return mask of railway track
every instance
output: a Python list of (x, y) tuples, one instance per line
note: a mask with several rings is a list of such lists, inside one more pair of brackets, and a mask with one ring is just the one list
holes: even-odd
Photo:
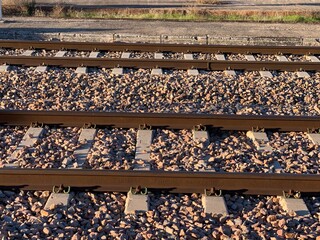
[[(0, 237), (19, 238), (34, 236), (45, 238), (51, 235), (61, 238), (80, 239), (80, 235), (103, 239), (107, 237), (128, 239), (138, 237), (149, 238), (192, 237), (252, 239), (267, 236), (278, 238), (316, 238), (319, 231), (320, 202), (319, 149), (319, 117), (318, 98), (320, 49), (316, 47), (290, 47), (212, 46), (142, 44), (112, 44), (0, 41), (0, 63), (12, 65), (11, 70), (1, 73), (0, 90), (1, 105), (0, 116), (1, 159), (0, 166), (0, 208), (3, 213), (0, 219)], [(153, 76), (149, 70), (130, 70), (119, 75), (103, 69), (94, 73), (78, 75), (76, 71), (59, 67), (138, 68), (168, 68), (163, 76)], [(193, 75), (182, 73), (181, 69), (215, 71)], [(56, 193), (67, 201), (52, 204), (51, 200)], [(40, 73), (26, 66), (51, 66)], [(246, 71), (227, 77), (218, 71)], [(269, 78), (250, 71), (272, 71)], [(299, 207), (292, 207), (289, 202), (297, 200)], [(25, 229), (23, 223), (31, 224), (32, 229)], [(219, 205), (219, 209), (212, 209), (211, 205)], [(127, 195), (109, 192), (127, 192)], [(21, 232), (15, 230), (20, 223)], [(138, 200), (143, 206), (135, 206)], [(308, 70), (308, 75), (300, 74)], [(126, 214), (134, 212), (141, 215)]]
[[(268, 47), (246, 46), (214, 46), (192, 45), (156, 44), (136, 44), (114, 43), (103, 44), (93, 43), (66, 43), (44, 42), (34, 42), (28, 41), (24, 42), (10, 41), (0, 41), (0, 47), (6, 49), (28, 49), (28, 54), (24, 54), (17, 56), (6, 56), (2, 55), (0, 58), (0, 64), (8, 64), (28, 66), (38, 66), (40, 65), (66, 67), (77, 67), (82, 66), (87, 67), (110, 68), (116, 67), (129, 68), (157, 68), (180, 69), (194, 69), (214, 71), (233, 70), (260, 71), (264, 70), (275, 71), (319, 71), (320, 67), (318, 62), (306, 61), (290, 61), (282, 54), (309, 56), (311, 55), (313, 60), (318, 58), (312, 55), (320, 55), (319, 47), (298, 47), (294, 48), (288, 47)], [(37, 50), (64, 50), (88, 51), (87, 57), (61, 57), (57, 54), (55, 57), (49, 56), (30, 56), (34, 53), (31, 49)], [(148, 52), (152, 56), (156, 53), (170, 52), (177, 53), (183, 53), (182, 59), (164, 59), (163, 54), (159, 58), (149, 56), (147, 59), (130, 59), (130, 52)], [(279, 61), (256, 61), (252, 54), (271, 54), (280, 56), (286, 58)], [(122, 52), (128, 54), (124, 57), (118, 58), (98, 58), (100, 51)], [(224, 54), (243, 54), (250, 57), (245, 61), (226, 61)], [(220, 55), (213, 57), (217, 60), (204, 60), (194, 59), (193, 53), (202, 54), (213, 54)], [(90, 52), (94, 54), (90, 58)]]
[[(118, 171), (78, 169), (57, 170), (49, 169), (18, 169), (2, 169), (0, 173), (1, 177), (0, 186), (20, 187), (30, 190), (49, 190), (54, 186), (62, 185), (94, 191), (125, 191), (133, 187), (142, 186), (153, 189), (164, 189), (169, 191), (186, 193), (201, 192), (205, 189), (214, 189), (239, 191), (246, 194), (279, 194), (283, 191), (295, 190), (301, 192), (320, 192), (319, 175), (275, 174), (242, 173), (220, 172), (194, 172), (128, 171), (118, 172)], [(272, 116), (267, 117), (255, 116), (240, 116), (165, 114), (106, 113), (92, 113), (20, 111), (0, 111), (1, 124), (8, 126), (28, 126), (32, 123), (37, 123), (38, 126), (73, 126), (89, 126), (102, 127), (133, 128), (138, 129), (142, 126), (146, 129), (156, 128), (183, 129), (191, 129), (197, 126), (227, 130), (250, 131), (258, 126), (261, 129), (283, 131), (306, 131), (320, 128), (319, 117), (294, 117)], [(45, 176), (46, 181), (38, 181)], [(69, 135), (69, 139), (74, 138)]]

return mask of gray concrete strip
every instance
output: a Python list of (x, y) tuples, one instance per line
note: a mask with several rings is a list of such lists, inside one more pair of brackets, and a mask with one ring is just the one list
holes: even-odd
[(202, 203), (204, 210), (205, 213), (210, 214), (217, 214), (228, 215), (228, 212), (226, 203), (223, 197), (210, 196), (206, 196), (204, 193), (202, 196)]
[(77, 67), (75, 71), (75, 73), (80, 74), (84, 74), (88, 73), (88, 68), (86, 67)]
[(37, 67), (36, 67), (35, 71), (38, 72), (47, 72), (48, 70), (48, 66), (39, 66)]
[(255, 57), (252, 55), (245, 55), (246, 60), (249, 61), (256, 61)]
[(225, 55), (223, 54), (215, 54), (216, 59), (220, 61), (222, 61), (226, 60)]
[(269, 71), (259, 71), (260, 76), (263, 77), (268, 78), (272, 78), (273, 76), (271, 72)]
[(112, 74), (117, 75), (122, 75), (124, 71), (123, 68), (113, 68), (112, 70)]
[(157, 51), (154, 55), (154, 58), (157, 59), (163, 59), (164, 57), (163, 53), (157, 53)]
[(31, 56), (36, 52), (33, 50), (27, 50), (20, 55), (24, 56)]
[(57, 206), (67, 207), (70, 199), (70, 194), (64, 193), (51, 193), (51, 194), (48, 199), (44, 207), (44, 210), (49, 210), (54, 207)]
[(290, 60), (286, 59), (288, 58), (282, 55), (278, 55), (276, 56), (278, 60), (279, 61), (286, 62)]
[(64, 57), (66, 55), (67, 51), (58, 51), (55, 55), (54, 57)]
[(247, 135), (247, 137), (251, 139), (255, 144), (257, 148), (257, 150), (266, 151), (272, 151), (272, 149), (270, 145), (269, 144), (269, 140), (265, 132), (260, 132), (248, 131), (246, 135)]
[(126, 59), (130, 58), (131, 54), (130, 52), (122, 52), (121, 57), (121, 58)]
[(294, 212), (297, 216), (302, 216), (307, 217), (311, 215), (303, 199), (286, 198), (281, 196), (280, 197), (280, 204), (283, 208), (285, 210), (290, 213), (290, 212)]
[(10, 69), (10, 65), (0, 65), (0, 72), (8, 72)]
[(309, 139), (314, 143), (312, 144), (320, 145), (320, 134), (318, 133), (308, 133), (307, 135)]
[[(209, 135), (207, 131), (200, 130), (193, 130), (193, 139), (196, 145), (204, 152), (209, 144)], [(209, 169), (207, 165), (208, 161), (208, 160), (210, 156), (205, 154), (202, 156), (195, 156), (198, 160), (199, 163), (197, 163), (202, 165), (197, 167), (204, 171), (212, 171), (210, 172), (216, 171), (210, 167)]]
[(98, 58), (98, 56), (100, 52), (94, 51), (92, 52), (90, 52), (89, 58)]
[[(84, 165), (87, 159), (87, 156), (93, 144), (96, 133), (96, 129), (82, 129), (80, 135), (78, 139), (78, 143), (80, 144), (80, 147), (74, 151), (74, 154), (73, 154), (76, 159), (76, 164), (75, 168), (83, 168)], [(70, 163), (67, 163), (68, 166), (66, 167), (70, 168), (74, 168), (74, 164)]]
[(224, 75), (229, 76), (236, 76), (236, 72), (233, 70), (225, 70), (224, 73)]
[(184, 54), (184, 59), (187, 60), (194, 60), (193, 54), (186, 53), (188, 54)]
[(163, 74), (163, 70), (160, 68), (154, 68), (153, 70), (152, 68), (151, 75), (162, 75)]
[(150, 161), (150, 147), (152, 143), (153, 135), (153, 131), (151, 130), (138, 130), (137, 134), (136, 149), (135, 156), (135, 160), (138, 160), (142, 162), (141, 164), (135, 164), (134, 169), (135, 170), (150, 170), (151, 167), (149, 163)]
[(43, 128), (31, 127), (30, 127), (25, 134), (22, 140), (19, 144), (17, 148), (18, 149), (20, 149), (24, 147), (30, 147), (34, 145), (39, 139), (43, 131)]
[(195, 76), (199, 75), (199, 71), (196, 69), (188, 69), (187, 72), (188, 75), (191, 76)]
[(303, 71), (298, 71), (297, 73), (297, 77), (300, 78), (310, 78), (310, 76), (307, 72)]
[[(32, 147), (39, 139), (43, 131), (43, 128), (38, 128), (30, 127), (27, 131), (19, 144), (15, 150), (10, 157), (10, 161), (15, 161), (18, 156), (20, 150), (25, 147)], [(18, 163), (7, 163), (9, 164), (4, 164), (4, 167), (12, 168), (19, 167)]]
[(127, 214), (135, 214), (148, 211), (149, 209), (149, 196), (147, 195), (135, 195), (130, 192), (132, 191), (128, 192), (126, 200), (124, 213)]
[(312, 62), (320, 62), (319, 58), (318, 58), (315, 56), (306, 56), (306, 59), (311, 61)]

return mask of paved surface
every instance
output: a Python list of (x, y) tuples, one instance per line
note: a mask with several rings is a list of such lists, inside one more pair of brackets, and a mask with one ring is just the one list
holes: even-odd
[(41, 18), (24, 18), (14, 17), (12, 18), (4, 18), (8, 21), (5, 23), (0, 23), (0, 31), (22, 31), (38, 33), (79, 33), (116, 34), (155, 35), (179, 35), (183, 36), (202, 35), (210, 35), (228, 37), (301, 37), (320, 38), (320, 24), (294, 24), (258, 23), (206, 22), (181, 22), (161, 21), (117, 20), (86, 20), (72, 19), (65, 20), (61, 19)]
[[(256, 9), (263, 10), (320, 10), (320, 0), (220, 0), (219, 4), (213, 5), (205, 5), (207, 7), (226, 10), (230, 9), (235, 10), (239, 9), (242, 10)], [(186, 7), (194, 5), (196, 2), (196, 0), (128, 0), (124, 1), (116, 0), (64, 0), (63, 3), (66, 4), (73, 4), (87, 6), (114, 7), (118, 8), (121, 7), (127, 8), (128, 7), (152, 7), (156, 8), (169, 7)], [(35, 0), (39, 4), (55, 4), (58, 2), (55, 0)]]

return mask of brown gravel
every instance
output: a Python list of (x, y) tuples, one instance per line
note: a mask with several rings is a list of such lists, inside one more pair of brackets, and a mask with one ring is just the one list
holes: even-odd
[[(197, 194), (180, 195), (166, 194), (150, 194), (150, 211), (136, 215), (123, 215), (126, 196), (118, 193), (73, 193), (69, 206), (65, 208), (57, 206), (50, 210), (44, 212), (43, 207), (50, 192), (24, 192), (16, 193), (8, 191), (0, 191), (0, 233), (11, 239), (43, 239), (48, 237), (62, 239), (170, 239), (282, 239), (286, 238), (293, 239), (315, 239), (320, 229), (319, 221), (312, 217), (296, 217), (285, 212), (279, 204), (279, 199), (275, 197), (225, 195), (226, 201), (230, 215), (228, 216), (204, 214), (201, 203), (201, 196)], [(313, 203), (320, 203), (316, 199)]]
[(75, 74), (73, 69), (58, 70), (52, 69), (46, 73), (35, 73), (33, 68), (18, 68), (8, 73), (0, 73), (0, 109), (60, 110), (83, 111), (114, 111), (137, 112), (182, 112), (227, 114), (288, 115), (320, 115), (318, 109), (320, 104), (318, 90), (320, 86), (320, 73), (312, 74), (308, 80), (298, 79), (294, 73), (279, 73), (272, 79), (261, 78), (257, 72), (244, 72), (234, 77), (226, 76), (221, 72), (203, 72), (198, 76), (188, 76), (185, 71), (168, 71), (162, 76), (151, 76), (150, 70), (127, 71), (123, 76), (113, 76), (108, 69), (85, 75)]

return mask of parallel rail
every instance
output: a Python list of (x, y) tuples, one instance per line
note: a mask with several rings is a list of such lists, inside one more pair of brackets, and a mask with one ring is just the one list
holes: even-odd
[(196, 114), (155, 113), (127, 113), (105, 112), (88, 112), (54, 111), (32, 111), (10, 110), (0, 110), (0, 124), (7, 125), (29, 125), (36, 122), (49, 125), (72, 126), (82, 126), (86, 124), (90, 124), (100, 126), (108, 126), (124, 128), (137, 128), (142, 125), (164, 128), (177, 129), (191, 129), (198, 125), (223, 129), (224, 130), (252, 130), (252, 128), (257, 128), (274, 129), (278, 131), (307, 131), (307, 129), (320, 129), (320, 117), (292, 116), (274, 116), (242, 115)]
[(320, 47), (314, 46), (265, 46), (223, 45), (199, 45), (177, 44), (163, 44), (141, 43), (107, 43), (85, 42), (49, 42), (8, 40), (7, 40), (0, 40), (0, 48), (11, 48), (15, 49), (19, 48), (26, 49), (36, 49), (59, 50), (68, 50), (91, 51), (129, 51), (172, 52), (182, 52), (186, 53), (190, 52), (211, 53), (221, 53), (264, 54), (295, 54), (299, 55), (314, 54), (320, 54)]
[(237, 192), (244, 194), (282, 195), (283, 191), (288, 192), (291, 190), (298, 191), (302, 193), (320, 193), (320, 175), (276, 174), (236, 173), (195, 172), (175, 172), (153, 171), (122, 171), (100, 170), (85, 170), (43, 169), (0, 169), (0, 188), (12, 189), (39, 190), (52, 190), (53, 186), (59, 186), (70, 187), (74, 191), (78, 190), (93, 191), (112, 191), (123, 192), (127, 191), (132, 187), (139, 187), (176, 193), (203, 193), (205, 189), (212, 189)]
[(227, 69), (238, 70), (256, 71), (263, 70), (288, 71), (320, 71), (320, 64), (316, 62), (295, 62), (261, 61), (226, 61), (192, 60), (156, 59), (139, 59), (99, 58), (73, 57), (64, 57), (16, 56), (0, 56), (0, 64), (18, 65), (27, 66), (37, 66), (41, 65), (65, 67), (76, 67), (83, 66), (87, 67), (110, 68), (116, 67), (137, 68), (155, 68), (155, 67), (171, 69), (178, 69), (185, 70), (194, 68), (204, 70), (211, 70), (222, 71)]
[[(127, 191), (132, 187), (143, 187), (160, 191), (184, 193), (202, 192), (206, 189), (212, 189), (237, 192), (244, 194), (278, 195), (292, 190), (304, 193), (320, 193), (320, 175), (304, 174), (273, 174), (239, 173), (193, 172), (135, 171), (89, 170), (59, 169), (0, 169), (0, 188), (9, 189), (42, 190), (51, 190), (53, 186), (61, 186), (70, 187), (74, 191), (80, 190), (97, 191)], [(44, 124), (51, 124), (65, 126), (82, 126), (86, 124), (131, 128), (137, 128), (141, 125), (146, 125), (154, 127), (180, 128), (192, 128), (197, 125), (216, 127), (228, 130), (250, 130), (254, 127), (259, 127), (284, 131), (305, 131), (309, 128), (320, 128), (320, 117), (251, 116), (241, 115), (170, 114), (142, 113), (116, 113), (82, 112), (28, 111), (18, 111), (0, 110), (0, 124), (9, 125), (29, 125), (36, 122)]]

